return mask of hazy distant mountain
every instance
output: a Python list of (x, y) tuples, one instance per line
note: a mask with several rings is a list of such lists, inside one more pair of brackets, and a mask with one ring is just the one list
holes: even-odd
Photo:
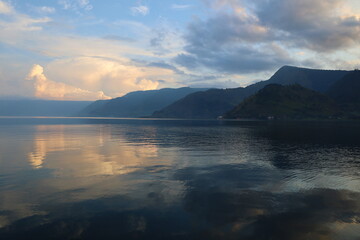
[(301, 68), (289, 66), (284, 66), (277, 71), (269, 80), (256, 83), (245, 88), (225, 89), (214, 89), (203, 92), (195, 93), (187, 96), (161, 110), (154, 113), (151, 117), (166, 118), (198, 118), (202, 119), (209, 118), (215, 118), (232, 109), (247, 97), (252, 95), (267, 85), (272, 83), (284, 85), (299, 84), (310, 89), (321, 92), (325, 92), (329, 87), (348, 73), (348, 71), (334, 70), (321, 70)]
[(294, 85), (284, 86), (277, 84), (271, 84), (266, 86), (254, 95), (246, 99), (223, 117), (228, 118), (260, 119), (266, 119), (270, 117), (276, 119), (314, 119), (334, 117), (340, 115), (340, 109), (332, 99), (325, 95), (303, 87), (297, 84)]
[(106, 105), (110, 100), (98, 100), (94, 102), (93, 102), (85, 107), (86, 108), (80, 109), (82, 110), (78, 112), (77, 115), (82, 116), (91, 116), (91, 114), (93, 111), (97, 111)]
[(176, 89), (167, 88), (158, 90), (140, 91), (132, 92), (125, 95), (125, 96), (109, 100), (96, 101), (81, 112), (81, 116), (100, 116), (123, 117), (138, 117), (149, 116), (155, 111), (159, 110), (172, 103), (184, 97), (189, 94), (200, 91), (204, 91), (208, 89), (204, 88), (193, 88), (185, 87)]
[(360, 71), (356, 70), (349, 73), (339, 80), (332, 85), (327, 92), (328, 95), (338, 102), (343, 109), (348, 112), (351, 113), (351, 112), (359, 116), (360, 116)]
[(20, 100), (0, 100), (0, 116), (73, 116), (83, 109), (91, 103), (90, 101), (62, 101), (40, 100), (22, 99)]
[(215, 118), (227, 111), (231, 109), (244, 99), (243, 98), (245, 89), (243, 88), (236, 88), (232, 89), (211, 89), (206, 91), (193, 93), (181, 99), (159, 111), (154, 112), (151, 117), (160, 118), (178, 118), (201, 119), (207, 119)]

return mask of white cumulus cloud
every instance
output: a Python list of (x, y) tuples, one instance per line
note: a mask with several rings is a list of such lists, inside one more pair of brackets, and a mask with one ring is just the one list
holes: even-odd
[(157, 67), (145, 66), (136, 66), (134, 63), (121, 61), (98, 57), (76, 57), (74, 58), (69, 58), (56, 60), (47, 65), (47, 71), (50, 78), (57, 81), (61, 81), (67, 84), (71, 84), (82, 89), (86, 89), (90, 91), (104, 91), (109, 96), (114, 97), (118, 97), (132, 91), (145, 90), (152, 90), (160, 88), (160, 83), (159, 79), (166, 79), (170, 82), (173, 76), (173, 71), (169, 69), (165, 69)]
[(38, 98), (44, 99), (63, 100), (93, 100), (104, 99), (108, 99), (111, 97), (106, 96), (102, 91), (94, 92), (82, 89), (66, 84), (50, 80), (45, 76), (43, 67), (41, 65), (35, 64), (30, 71), (26, 79), (26, 80), (33, 81), (34, 92), (34, 96)]

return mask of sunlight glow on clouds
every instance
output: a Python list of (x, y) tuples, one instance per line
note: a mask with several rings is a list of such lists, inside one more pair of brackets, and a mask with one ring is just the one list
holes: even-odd
[[(117, 97), (130, 91), (156, 89), (167, 87), (198, 86), (234, 87), (243, 86), (255, 80), (265, 80), (283, 65), (295, 65), (304, 67), (353, 69), (360, 66), (360, 4), (354, 0), (257, 0), (177, 0), (139, 1), (127, 0), (119, 1), (61, 0), (51, 1), (41, 0), (25, 3), (21, 0), (0, 0), (0, 97), (7, 93), (26, 97), (30, 81), (37, 83), (35, 95), (42, 98), (87, 99)], [(36, 64), (45, 68), (46, 76), (38, 66), (37, 73), (28, 81), (23, 81), (30, 67)], [(62, 92), (57, 94), (54, 90), (57, 86)], [(13, 71), (6, 71), (10, 66)]]
[(38, 65), (34, 65), (27, 76), (26, 80), (33, 81), (34, 93), (35, 97), (44, 99), (61, 100), (89, 100), (106, 99), (110, 98), (100, 91), (98, 92), (93, 92), (74, 87), (70, 85), (49, 80), (44, 74), (44, 70), (42, 66)]
[[(110, 98), (107, 96), (116, 97), (129, 93), (129, 91), (157, 89), (164, 78), (169, 82), (173, 81), (173, 70), (159, 67), (149, 66), (145, 63), (141, 64), (137, 63), (126, 57), (121, 57), (127, 54), (139, 56), (147, 56), (151, 57), (153, 54), (135, 46), (130, 42), (125, 45), (121, 42), (109, 41), (103, 38), (93, 38), (77, 36), (72, 36), (68, 37), (49, 34), (45, 31), (40, 34), (29, 34), (28, 31), (42, 31), (45, 23), (46, 24), (53, 20), (49, 18), (36, 19), (24, 14), (20, 14), (15, 12), (12, 20), (3, 22), (4, 37), (1, 41), (8, 44), (41, 54), (43, 56), (51, 58), (45, 66), (47, 72), (50, 76), (51, 81), (43, 74), (43, 68), (39, 65), (35, 65), (28, 77), (34, 81), (34, 92), (33, 96), (40, 98), (74, 100), (92, 100)], [(137, 28), (142, 24), (134, 24), (132, 27)], [(24, 76), (17, 76), (23, 80)], [(142, 30), (141, 34), (147, 33)]]
[(108, 96), (115, 97), (123, 95), (130, 91), (143, 90), (150, 90), (157, 89), (160, 84), (159, 79), (171, 77), (173, 71), (154, 67), (136, 66), (109, 59), (94, 57), (80, 57), (76, 58), (61, 59), (54, 61), (47, 66), (50, 77), (65, 81), (65, 83), (69, 84), (76, 79), (76, 86), (86, 90), (95, 91), (98, 89), (102, 89)]
[(0, 1), (0, 14), (8, 14), (13, 12), (13, 10), (11, 6), (7, 3), (2, 1)]

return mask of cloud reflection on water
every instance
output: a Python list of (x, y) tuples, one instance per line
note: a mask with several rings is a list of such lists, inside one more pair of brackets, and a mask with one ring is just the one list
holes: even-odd
[(14, 128), (4, 129), (0, 133), (2, 157), (0, 172), (0, 235), (12, 239), (34, 236), (38, 239), (47, 239), (55, 234), (60, 239), (152, 239), (241, 239), (258, 240), (275, 238), (281, 240), (314, 239), (357, 239), (360, 234), (360, 194), (358, 174), (359, 166), (357, 159), (360, 147), (351, 141), (345, 141), (338, 135), (334, 135), (325, 142), (320, 137), (323, 133), (313, 129), (273, 128), (269, 126), (244, 127), (220, 126), (157, 125), (148, 123), (142, 124), (54, 125), (23, 126), (21, 136), (14, 136)]

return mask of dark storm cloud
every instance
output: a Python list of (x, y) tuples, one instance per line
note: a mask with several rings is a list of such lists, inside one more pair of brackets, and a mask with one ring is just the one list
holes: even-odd
[(316, 53), (329, 53), (355, 46), (360, 42), (360, 19), (356, 16), (342, 16), (339, 10), (345, 4), (345, 0), (331, 0), (327, 1), (317, 0), (260, 0), (255, 2), (226, 0), (224, 1), (216, 1), (231, 7), (232, 11), (227, 8), (220, 10), (216, 9), (217, 13), (213, 16), (205, 20), (194, 19), (189, 25), (185, 36), (186, 44), (184, 51), (175, 58), (175, 62), (192, 70), (201, 67), (209, 68), (228, 73), (248, 73), (260, 71), (271, 70), (282, 65), (290, 64), (301, 65), (309, 63), (309, 60), (299, 60), (292, 52), (297, 51), (308, 51)]

